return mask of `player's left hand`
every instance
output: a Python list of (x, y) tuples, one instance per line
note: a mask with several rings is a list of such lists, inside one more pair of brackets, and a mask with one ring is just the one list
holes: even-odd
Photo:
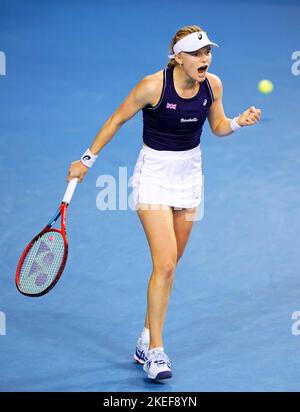
[(248, 126), (256, 124), (260, 119), (261, 115), (261, 110), (256, 108), (253, 106), (252, 106), (248, 108), (248, 109), (238, 116), (237, 121), (237, 123), (241, 126)]

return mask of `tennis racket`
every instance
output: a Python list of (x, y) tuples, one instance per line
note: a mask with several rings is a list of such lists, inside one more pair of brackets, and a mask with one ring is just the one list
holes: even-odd
[[(68, 243), (66, 233), (66, 212), (78, 182), (76, 177), (69, 182), (62, 201), (58, 209), (55, 214), (43, 230), (32, 239), (23, 252), (19, 261), (16, 272), (16, 286), (19, 292), (24, 295), (34, 297), (41, 296), (49, 292), (55, 285), (58, 281), (65, 267), (68, 254)], [(61, 230), (52, 228), (60, 216), (61, 218)]]

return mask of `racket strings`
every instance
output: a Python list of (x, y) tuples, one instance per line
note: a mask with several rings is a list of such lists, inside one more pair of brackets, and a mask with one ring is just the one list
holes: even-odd
[(57, 275), (65, 256), (65, 246), (63, 237), (60, 232), (50, 231), (45, 233), (35, 240), (32, 246), (26, 255), (20, 271), (19, 286), (20, 290), (28, 294), (37, 294), (42, 292), (49, 287)]

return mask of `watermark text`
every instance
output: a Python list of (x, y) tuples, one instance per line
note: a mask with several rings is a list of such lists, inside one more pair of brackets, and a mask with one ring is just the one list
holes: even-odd
[[(176, 182), (178, 184), (171, 188), (167, 186), (169, 185), (148, 183), (141, 188), (139, 177), (132, 176), (128, 179), (127, 167), (119, 167), (118, 179), (111, 175), (105, 174), (98, 177), (96, 181), (96, 187), (100, 189), (96, 197), (96, 206), (99, 211), (112, 210), (149, 210), (167, 210), (171, 205), (175, 212), (182, 210), (186, 210), (185, 217), (187, 221), (200, 221), (204, 216), (204, 175), (197, 180), (195, 184), (191, 185), (186, 185), (184, 180)], [(178, 197), (182, 204), (180, 207), (173, 205), (174, 199), (178, 202)], [(160, 203), (155, 203), (155, 199), (163, 199)], [(191, 206), (192, 203), (197, 205), (195, 214), (194, 207)], [(188, 202), (185, 207), (184, 202)], [(128, 189), (132, 188), (131, 193)]]
[(300, 335), (300, 311), (294, 311), (292, 314), (291, 318), (295, 321), (292, 325), (291, 330), (292, 335), (296, 336)]
[(294, 51), (292, 54), (292, 60), (295, 60), (291, 67), (291, 71), (294, 76), (296, 76), (300, 75), (300, 51)]
[(0, 51), (0, 75), (4, 76), (5, 74), (6, 76), (6, 56), (4, 52), (2, 51)]
[(0, 336), (2, 336), (6, 335), (6, 316), (4, 312), (0, 311)]

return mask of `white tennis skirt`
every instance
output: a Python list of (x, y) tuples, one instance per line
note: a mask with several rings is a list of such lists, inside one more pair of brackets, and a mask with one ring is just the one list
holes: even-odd
[(137, 210), (139, 203), (146, 204), (166, 205), (178, 208), (192, 208), (196, 207), (200, 204), (203, 191), (203, 180), (202, 161), (200, 145), (192, 149), (183, 151), (162, 151), (153, 149), (144, 145), (140, 152), (134, 170), (132, 179), (133, 197), (134, 206)]

